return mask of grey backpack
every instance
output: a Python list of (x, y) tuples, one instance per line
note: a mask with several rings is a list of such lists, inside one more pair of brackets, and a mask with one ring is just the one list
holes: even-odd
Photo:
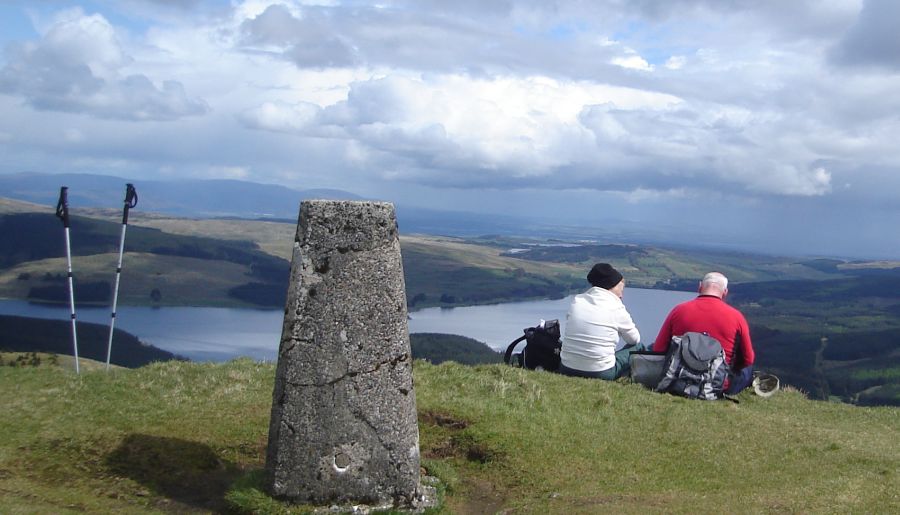
[(725, 380), (731, 375), (730, 366), (726, 363), (724, 351), (719, 341), (705, 333), (687, 332), (683, 336), (673, 336), (666, 355), (662, 378), (656, 387), (656, 391), (669, 393), (690, 398), (706, 400), (715, 400), (723, 397)]

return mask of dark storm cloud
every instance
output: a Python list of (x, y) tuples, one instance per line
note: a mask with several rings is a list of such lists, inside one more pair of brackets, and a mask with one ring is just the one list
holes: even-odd
[(284, 5), (271, 5), (260, 15), (243, 23), (241, 29), (244, 45), (252, 47), (261, 47), (273, 46), (278, 47), (283, 57), (301, 67), (337, 67), (353, 65), (357, 60), (350, 45), (345, 42), (322, 9), (312, 8), (305, 9), (301, 18), (295, 17)]
[(844, 37), (833, 49), (831, 55), (832, 61), (838, 65), (850, 67), (880, 67), (900, 72), (900, 34), (898, 34), (898, 20), (900, 20), (900, 2), (893, 0), (866, 0), (856, 22), (847, 32)]

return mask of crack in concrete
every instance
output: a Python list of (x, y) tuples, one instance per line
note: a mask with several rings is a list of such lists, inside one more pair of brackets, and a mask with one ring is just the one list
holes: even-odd
[(377, 363), (374, 368), (370, 370), (354, 371), (348, 371), (342, 375), (330, 380), (323, 382), (314, 382), (310, 383), (302, 382), (295, 382), (285, 379), (286, 384), (295, 387), (317, 387), (332, 386), (346, 379), (353, 378), (359, 375), (372, 374), (380, 370), (382, 366), (387, 365), (395, 367), (400, 363), (408, 361), (409, 355), (406, 353), (389, 360)]

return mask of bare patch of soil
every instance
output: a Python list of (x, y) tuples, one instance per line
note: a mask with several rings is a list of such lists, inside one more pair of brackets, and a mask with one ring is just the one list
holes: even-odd
[(448, 499), (448, 507), (452, 513), (462, 515), (498, 514), (502, 512), (505, 504), (505, 498), (496, 488), (493, 484), (485, 480), (471, 479), (463, 482), (463, 492), (451, 499)]
[(427, 424), (454, 430), (460, 430), (464, 429), (470, 425), (468, 421), (454, 417), (454, 416), (444, 413), (429, 411), (427, 411), (419, 414), (419, 423)]

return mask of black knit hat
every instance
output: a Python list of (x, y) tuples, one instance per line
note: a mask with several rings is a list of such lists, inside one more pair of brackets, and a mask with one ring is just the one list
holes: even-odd
[(612, 288), (618, 284), (624, 277), (617, 270), (607, 263), (597, 263), (592, 268), (587, 276), (588, 282), (593, 286), (608, 289)]

